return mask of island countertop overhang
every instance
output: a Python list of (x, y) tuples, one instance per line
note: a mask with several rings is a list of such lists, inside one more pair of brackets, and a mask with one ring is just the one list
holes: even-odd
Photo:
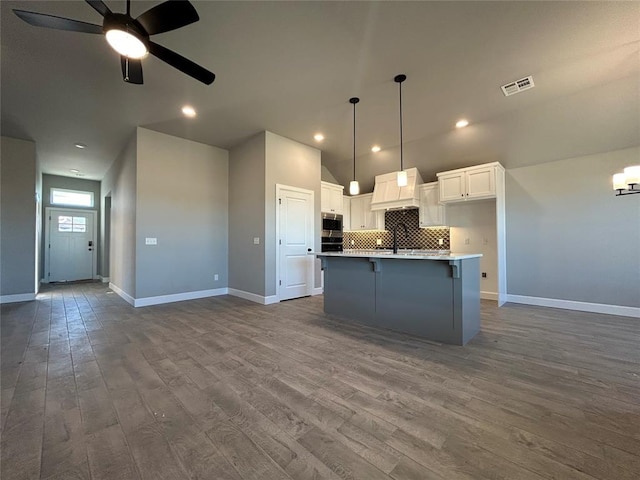
[(482, 257), (482, 254), (448, 252), (450, 253), (434, 253), (426, 251), (409, 251), (399, 252), (395, 254), (389, 250), (357, 250), (346, 250), (342, 252), (309, 252), (310, 255), (314, 255), (320, 257), (324, 256), (328, 257), (357, 258), (401, 259), (408, 260), (439, 260), (448, 261)]

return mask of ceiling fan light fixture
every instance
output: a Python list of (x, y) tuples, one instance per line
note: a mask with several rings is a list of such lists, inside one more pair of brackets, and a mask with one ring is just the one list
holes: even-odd
[(120, 27), (112, 28), (106, 31), (105, 36), (110, 46), (121, 55), (133, 59), (141, 59), (148, 55), (148, 48), (144, 41), (135, 34), (129, 30), (125, 30)]

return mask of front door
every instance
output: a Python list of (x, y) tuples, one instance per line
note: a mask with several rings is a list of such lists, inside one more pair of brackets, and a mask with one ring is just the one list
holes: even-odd
[(313, 273), (314, 257), (308, 254), (314, 243), (314, 204), (313, 191), (304, 190), (292, 187), (278, 186), (277, 194), (278, 198), (279, 226), (278, 231), (279, 267), (278, 294), (279, 300), (286, 300), (311, 295), (313, 286)]
[(58, 209), (48, 208), (47, 248), (47, 257), (46, 261), (47, 271), (44, 279), (49, 282), (70, 281), (93, 279), (95, 272), (96, 245), (95, 224), (95, 212), (69, 209)]

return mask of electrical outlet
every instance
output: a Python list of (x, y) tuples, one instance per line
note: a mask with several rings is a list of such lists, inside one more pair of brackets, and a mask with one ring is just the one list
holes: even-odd
[(355, 243), (355, 240), (352, 239), (351, 242), (352, 247)]
[(465, 245), (469, 245), (470, 244), (470, 240), (469, 238), (465, 238)]
[(254, 237), (253, 240), (253, 244), (255, 245), (259, 245), (260, 243), (260, 238), (258, 237)]
[(219, 280), (219, 276), (218, 274), (214, 274), (214, 281), (218, 281)]
[(439, 239), (438, 240), (438, 245), (441, 246), (444, 244), (444, 240), (441, 238)]
[(482, 272), (482, 278), (487, 278), (487, 274), (486, 272)]
[(381, 244), (382, 243), (380, 238), (379, 238), (377, 239), (376, 240), (376, 245), (380, 246)]
[(147, 237), (145, 239), (145, 245), (157, 245), (157, 238)]

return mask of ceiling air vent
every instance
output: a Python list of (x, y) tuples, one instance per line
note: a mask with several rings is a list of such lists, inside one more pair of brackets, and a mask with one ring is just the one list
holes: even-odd
[(526, 77), (502, 86), (501, 88), (505, 96), (509, 96), (529, 89), (535, 87), (532, 76)]

